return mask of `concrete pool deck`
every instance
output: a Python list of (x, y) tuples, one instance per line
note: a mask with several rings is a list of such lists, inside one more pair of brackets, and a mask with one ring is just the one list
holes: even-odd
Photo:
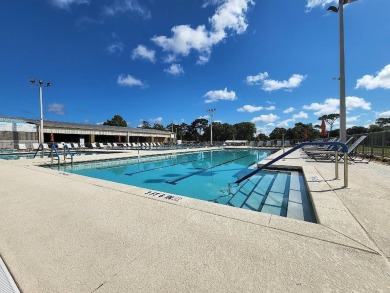
[[(301, 152), (294, 152), (277, 165), (302, 167), (311, 193), (320, 224), (314, 224), (187, 198), (176, 201), (141, 188), (84, 177), (39, 167), (38, 165), (51, 162), (46, 158), (11, 160), (0, 160), (0, 254), (21, 292), (301, 292), (390, 291), (390, 167), (376, 162), (349, 164), (349, 188), (343, 188), (343, 180), (335, 179), (334, 164), (313, 162), (305, 158)], [(74, 161), (124, 157), (124, 153), (92, 156), (78, 156)], [(141, 151), (141, 155), (155, 153), (159, 151)], [(137, 155), (137, 151), (128, 151), (126, 155)], [(343, 165), (339, 164), (341, 179), (343, 174)]]

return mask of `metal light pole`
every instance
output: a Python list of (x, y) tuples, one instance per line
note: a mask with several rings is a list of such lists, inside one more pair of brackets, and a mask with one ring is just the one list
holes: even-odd
[(339, 36), (340, 58), (340, 74), (339, 78), (340, 82), (340, 142), (346, 142), (346, 105), (345, 82), (345, 65), (344, 42), (344, 25), (343, 6), (346, 4), (356, 1), (357, 0), (339, 0), (339, 7), (331, 6), (326, 10), (339, 13)]
[[(49, 82), (44, 85), (44, 81), (43, 80), (39, 80), (37, 84), (34, 78), (30, 80), (31, 84), (32, 84), (39, 87), (40, 106), (40, 122), (39, 141), (39, 142), (41, 146), (44, 142), (43, 125), (43, 102), (42, 87), (50, 87), (51, 85), (51, 83)], [(42, 147), (42, 154), (43, 152), (43, 145)]]
[(214, 112), (217, 110), (214, 108), (212, 109), (207, 109), (206, 111), (210, 113), (211, 118), (210, 129), (211, 138), (210, 139), (210, 144), (212, 147), (213, 143), (213, 133), (212, 128), (213, 118)]

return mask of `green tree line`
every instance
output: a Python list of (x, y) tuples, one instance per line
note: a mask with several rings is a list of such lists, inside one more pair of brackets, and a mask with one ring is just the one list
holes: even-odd
[[(260, 133), (256, 133), (256, 125), (250, 122), (242, 122), (231, 125), (227, 123), (213, 122), (213, 141), (240, 140), (256, 141), (271, 139), (280, 139), (284, 133), (285, 139), (308, 140), (315, 140), (320, 138), (320, 125), (306, 124), (299, 122), (289, 129), (277, 127), (268, 135)], [(156, 123), (152, 125), (146, 121), (142, 121), (140, 128), (147, 129), (153, 129), (173, 132), (177, 134), (177, 139), (188, 141), (195, 141), (199, 142), (210, 141), (211, 133), (210, 125), (208, 120), (203, 118), (198, 118), (189, 124), (183, 123), (179, 124), (171, 123), (165, 126), (161, 124)], [(350, 135), (381, 131), (390, 128), (390, 118), (378, 118), (375, 124), (369, 126), (368, 128), (360, 126), (354, 126), (347, 129), (347, 134)], [(339, 129), (333, 129), (334, 122), (339, 118), (339, 114), (330, 114), (319, 117), (318, 120), (325, 120), (330, 127), (329, 136), (334, 137), (339, 136)], [(128, 123), (119, 115), (115, 115), (111, 120), (107, 120), (103, 125), (121, 126), (126, 127)]]

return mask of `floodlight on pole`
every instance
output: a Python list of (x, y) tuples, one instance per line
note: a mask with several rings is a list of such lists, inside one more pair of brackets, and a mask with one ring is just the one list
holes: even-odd
[(338, 79), (340, 80), (340, 142), (346, 142), (346, 105), (345, 82), (345, 65), (344, 42), (344, 25), (343, 6), (346, 4), (356, 1), (357, 0), (339, 0), (339, 7), (333, 6), (329, 6), (327, 10), (333, 12), (339, 13), (339, 37), (340, 59), (340, 75)]
[[(40, 120), (39, 143), (42, 144), (44, 143), (43, 126), (43, 100), (42, 87), (49, 87), (52, 85), (51, 82), (47, 82), (45, 86), (43, 80), (39, 80), (37, 83), (35, 79), (30, 79), (30, 83), (35, 86), (38, 86), (39, 88), (40, 106)], [(43, 152), (43, 147), (42, 149), (42, 154)]]
[(210, 113), (211, 120), (210, 127), (210, 144), (212, 147), (213, 143), (213, 133), (212, 128), (213, 118), (214, 112), (217, 110), (214, 108), (212, 109), (207, 109), (206, 111)]

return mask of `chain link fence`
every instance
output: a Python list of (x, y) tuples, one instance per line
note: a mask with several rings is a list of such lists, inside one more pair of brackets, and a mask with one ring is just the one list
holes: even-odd
[(357, 147), (357, 151), (359, 155), (369, 158), (389, 162), (390, 160), (390, 130), (385, 131), (377, 132), (355, 135), (353, 135), (355, 141), (359, 136), (363, 135), (367, 135), (367, 138)]

